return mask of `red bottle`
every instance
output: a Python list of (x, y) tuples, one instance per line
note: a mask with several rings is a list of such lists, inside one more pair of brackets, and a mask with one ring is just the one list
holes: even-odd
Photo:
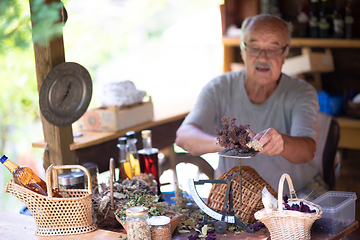
[(156, 181), (157, 183), (157, 194), (159, 195), (161, 194), (160, 189), (159, 175), (158, 158), (158, 154), (159, 150), (156, 148), (152, 148), (151, 130), (144, 130), (140, 133), (142, 134), (143, 145), (143, 149), (138, 150), (140, 165), (140, 171), (143, 173), (151, 173)]

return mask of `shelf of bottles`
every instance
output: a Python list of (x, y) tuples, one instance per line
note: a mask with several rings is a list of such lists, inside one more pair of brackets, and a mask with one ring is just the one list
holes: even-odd
[[(327, 39), (315, 38), (292, 38), (291, 41), (291, 47), (309, 47), (330, 48), (360, 48), (360, 39), (337, 39), (331, 38)], [(222, 41), (223, 42), (224, 46), (235, 47), (239, 47), (240, 45), (240, 38), (236, 37), (223, 36)]]
[[(293, 37), (291, 41), (291, 47), (308, 47), (331, 48), (360, 48), (360, 39), (354, 39), (353, 33), (354, 31), (354, 21), (352, 5), (352, 0), (331, 0), (330, 4), (328, 4), (328, 0), (301, 0), (298, 9), (298, 14), (296, 17), (296, 21), (292, 22), (294, 26)], [(281, 16), (280, 10), (280, 1), (260, 0), (260, 13), (267, 13)], [(238, 37), (223, 36), (222, 41), (225, 47), (239, 47), (240, 41)]]

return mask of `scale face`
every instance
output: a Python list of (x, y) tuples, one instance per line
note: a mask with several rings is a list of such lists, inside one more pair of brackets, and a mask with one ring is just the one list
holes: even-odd
[(81, 117), (86, 111), (91, 100), (92, 92), (92, 83), (90, 75), (86, 69), (79, 64), (72, 62), (65, 62), (55, 67), (47, 74), (42, 83), (39, 93), (39, 103), (41, 112), (45, 119), (50, 123), (57, 126), (65, 126), (70, 125)]
[[(217, 220), (221, 221), (222, 219), (222, 214), (219, 213), (213, 210), (205, 204), (198, 194), (198, 193), (195, 186), (194, 179), (188, 179), (188, 184), (191, 196), (193, 197), (193, 199), (199, 208), (204, 211), (207, 215)], [(223, 221), (230, 223), (235, 223), (235, 217), (233, 216), (225, 216), (225, 220)]]

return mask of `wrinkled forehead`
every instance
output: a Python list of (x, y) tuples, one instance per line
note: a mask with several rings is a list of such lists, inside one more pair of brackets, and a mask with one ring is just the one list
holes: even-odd
[(244, 41), (248, 43), (252, 42), (265, 41), (277, 45), (282, 46), (286, 45), (288, 39), (288, 35), (286, 27), (286, 24), (282, 21), (278, 19), (255, 19), (250, 22), (246, 28), (245, 32)]

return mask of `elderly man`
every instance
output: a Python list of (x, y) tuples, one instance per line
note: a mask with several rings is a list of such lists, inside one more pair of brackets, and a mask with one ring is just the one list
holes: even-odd
[[(316, 146), (316, 134), (315, 127), (319, 108), (317, 94), (314, 88), (305, 81), (290, 77), (281, 72), (282, 66), (288, 53), (291, 35), (291, 25), (277, 17), (269, 15), (260, 15), (246, 19), (242, 24), (241, 53), (245, 66), (244, 70), (237, 72), (229, 72), (212, 80), (203, 88), (193, 109), (186, 118), (177, 132), (176, 144), (192, 154), (199, 155), (220, 151), (224, 149), (216, 144), (216, 126), (222, 127), (221, 119), (224, 115), (236, 119), (236, 124), (249, 124), (252, 131), (250, 136), (260, 141), (264, 149), (257, 155), (250, 159), (243, 159), (241, 164), (253, 167), (276, 191), (280, 177), (284, 173), (288, 173), (292, 178), (296, 191), (302, 189), (314, 179), (318, 172), (315, 165), (312, 161)], [(238, 160), (220, 157), (217, 172), (222, 173), (238, 165)]]

